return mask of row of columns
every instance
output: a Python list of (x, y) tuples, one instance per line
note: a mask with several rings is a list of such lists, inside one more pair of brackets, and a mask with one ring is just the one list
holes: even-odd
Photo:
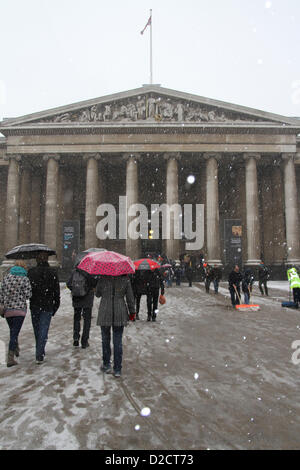
[[(22, 235), (29, 218), (27, 213), (26, 196), (29, 192), (30, 176), (28, 169), (23, 172), (19, 191), (19, 165), (21, 156), (10, 156), (9, 163), (7, 185), (6, 220), (5, 229), (6, 250), (17, 244)], [(257, 180), (257, 163), (260, 158), (258, 154), (245, 154), (245, 183), (246, 205), (247, 247), (247, 264), (256, 266), (260, 261), (260, 242), (258, 185)], [(208, 262), (215, 264), (221, 264), (219, 217), (218, 163), (220, 158), (219, 154), (206, 154), (206, 215), (207, 237), (207, 254)], [(287, 254), (287, 263), (292, 264), (300, 264), (299, 224), (296, 177), (294, 154), (282, 154), (283, 163)], [(56, 249), (57, 237), (59, 161), (59, 155), (45, 155), (43, 160), (47, 162), (46, 192), (45, 199), (45, 243)], [(100, 158), (100, 154), (88, 154), (84, 156), (86, 162), (85, 244), (86, 248), (97, 246), (96, 229), (96, 211), (99, 199), (98, 162)], [(170, 206), (179, 202), (178, 181), (178, 162), (181, 154), (165, 154), (166, 164), (166, 204)], [(139, 202), (138, 197), (138, 167), (139, 155), (128, 155), (126, 157), (126, 193), (128, 206)], [(174, 219), (175, 215), (171, 212), (170, 237), (166, 242), (166, 254), (173, 259), (178, 258), (180, 247), (180, 240), (174, 239)], [(139, 240), (134, 240), (129, 233), (126, 242), (126, 254), (134, 258), (139, 254)], [(39, 184), (33, 177), (32, 184), (32, 198), (37, 197), (38, 192), (34, 190), (34, 184)], [(19, 222), (19, 203), (22, 216)], [(31, 216), (31, 221), (37, 216), (34, 212)], [(128, 224), (132, 221), (129, 215)]]

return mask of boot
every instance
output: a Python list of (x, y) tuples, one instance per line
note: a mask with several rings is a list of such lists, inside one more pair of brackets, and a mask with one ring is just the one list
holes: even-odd
[(10, 367), (18, 364), (17, 361), (16, 362), (14, 358), (15, 352), (16, 351), (10, 351), (9, 349), (8, 354), (7, 363), (7, 367)]
[(18, 342), (15, 350), (15, 356), (18, 357), (19, 357), (20, 353), (20, 350)]

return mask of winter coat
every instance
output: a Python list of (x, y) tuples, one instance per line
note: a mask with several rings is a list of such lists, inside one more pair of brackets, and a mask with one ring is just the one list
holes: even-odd
[(212, 270), (213, 280), (218, 281), (220, 281), (222, 278), (222, 271), (220, 267), (213, 267)]
[(130, 278), (127, 276), (104, 276), (97, 282), (96, 293), (96, 297), (101, 297), (97, 321), (97, 325), (102, 326), (126, 326), (129, 318), (129, 313), (131, 314), (135, 313), (135, 303)]
[(27, 271), (21, 267), (15, 266), (9, 270), (11, 271), (4, 278), (0, 290), (0, 303), (4, 305), (5, 309), (4, 311), (4, 315), (6, 318), (14, 316), (25, 316), (27, 312), (27, 305), (26, 300), (30, 298), (32, 294), (31, 284), (27, 276)]
[(51, 268), (48, 262), (42, 262), (35, 267), (30, 269), (28, 272), (28, 277), (30, 281), (32, 289), (32, 296), (30, 302), (30, 307), (31, 309), (50, 312), (54, 315), (60, 306), (60, 289), (58, 276), (55, 269)]
[(148, 271), (147, 284), (148, 290), (151, 293), (156, 290), (157, 290), (161, 289), (161, 293), (163, 296), (164, 292), (164, 282), (163, 277), (159, 269), (155, 269), (154, 271)]
[[(83, 271), (81, 271), (81, 273), (86, 279), (87, 294), (84, 296), (80, 297), (76, 297), (72, 295), (72, 304), (74, 308), (91, 308), (93, 307), (94, 297), (94, 288), (95, 288), (97, 284), (97, 280), (89, 275), (85, 275)], [(74, 269), (69, 279), (66, 284), (68, 288), (72, 291), (72, 283), (74, 274), (76, 271), (76, 269)]]
[(268, 280), (269, 278), (270, 277), (268, 268), (264, 265), (263, 264), (259, 266), (258, 277), (259, 277), (259, 281), (261, 281), (263, 282)]
[(148, 271), (136, 271), (134, 275), (132, 277), (132, 284), (133, 292), (135, 297), (139, 295), (146, 295), (148, 292), (148, 283), (147, 278), (148, 280), (148, 274), (147, 276)]
[(254, 275), (251, 269), (247, 269), (243, 274), (242, 284), (242, 288), (243, 292), (248, 292), (252, 290), (252, 288), (254, 281)]
[(230, 274), (228, 280), (229, 284), (229, 288), (230, 286), (232, 289), (233, 285), (234, 285), (238, 287), (240, 284), (242, 280), (242, 274), (240, 272), (236, 272), (233, 270)]

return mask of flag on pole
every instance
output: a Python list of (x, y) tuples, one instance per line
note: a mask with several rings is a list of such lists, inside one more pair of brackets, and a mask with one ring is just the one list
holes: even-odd
[(151, 26), (151, 22), (152, 18), (151, 20), (151, 14), (144, 28), (141, 32), (140, 34), (143, 35), (144, 32), (148, 26)]

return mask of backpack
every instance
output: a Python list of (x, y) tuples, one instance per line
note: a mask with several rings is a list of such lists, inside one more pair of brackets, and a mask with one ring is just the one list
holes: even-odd
[(78, 271), (76, 270), (73, 275), (72, 282), (72, 296), (75, 297), (83, 297), (87, 295), (88, 293), (88, 289), (87, 280), (85, 276)]

